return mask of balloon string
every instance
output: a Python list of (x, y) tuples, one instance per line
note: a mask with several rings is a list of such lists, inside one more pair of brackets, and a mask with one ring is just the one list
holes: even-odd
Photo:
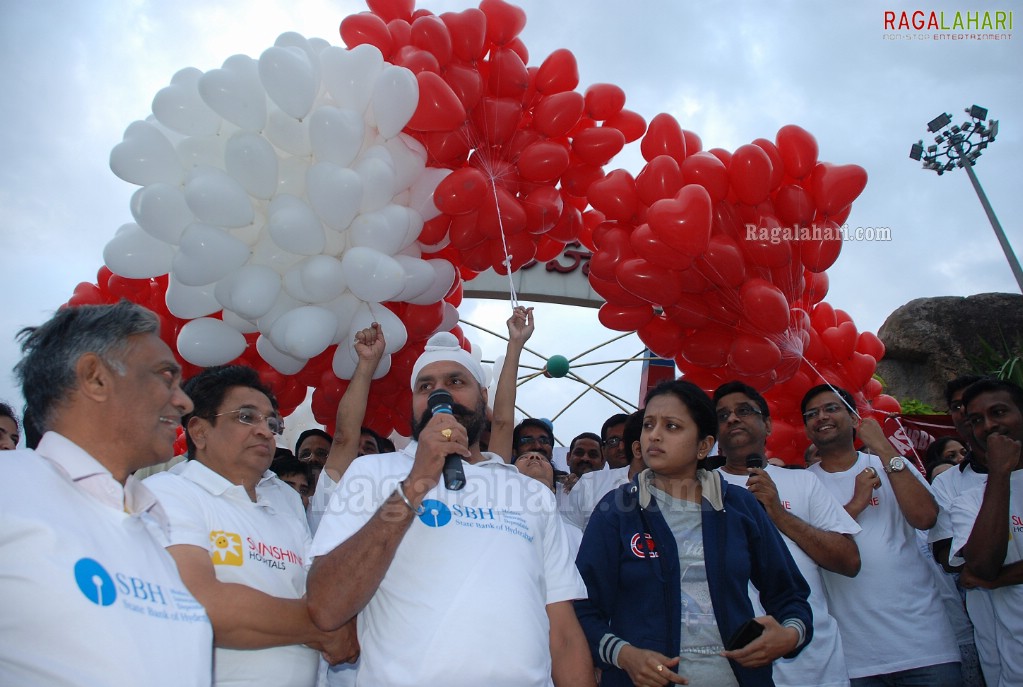
[(509, 289), (510, 303), (513, 309), (518, 306), (518, 300), (511, 268), (511, 259), (506, 240), (505, 231), (503, 225), (496, 188), (496, 182), (491, 175), (491, 184), (498, 223), (500, 231), (503, 253), (505, 258), (503, 263), (505, 267), (509, 283)]

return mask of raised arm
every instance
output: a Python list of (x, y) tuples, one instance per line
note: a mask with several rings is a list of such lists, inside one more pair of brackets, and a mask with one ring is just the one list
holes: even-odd
[(522, 350), (534, 331), (533, 308), (517, 306), (507, 322), (509, 336), (505, 359), (497, 385), (494, 401), (489, 450), (499, 455), (508, 463), (512, 458), (515, 405), (518, 369)]
[(339, 403), (335, 423), (335, 429), (330, 450), (324, 469), (333, 481), (338, 482), (357, 455), (371, 383), (385, 349), (385, 342), (382, 330), (379, 324), (374, 322), (371, 326), (358, 332), (355, 337), (355, 350), (359, 358), (355, 371), (346, 390)]
[[(904, 516), (911, 526), (920, 530), (927, 530), (934, 526), (938, 515), (938, 507), (934, 498), (922, 481), (909, 472), (916, 469), (908, 465), (903, 471), (888, 473), (888, 478), (896, 497), (897, 502)], [(859, 428), (859, 436), (871, 453), (879, 457), (883, 465), (887, 466), (890, 460), (899, 454), (885, 436), (878, 422), (871, 417), (863, 420)]]

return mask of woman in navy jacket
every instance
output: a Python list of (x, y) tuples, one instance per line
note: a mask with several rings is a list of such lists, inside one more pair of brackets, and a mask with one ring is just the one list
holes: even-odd
[[(686, 684), (685, 677), (699, 685), (773, 686), (771, 662), (780, 656), (794, 657), (812, 637), (812, 619), (806, 586), (777, 530), (755, 498), (745, 490), (728, 485), (717, 474), (697, 468), (697, 461), (709, 455), (718, 429), (712, 403), (703, 391), (687, 381), (664, 382), (647, 395), (640, 445), (647, 468), (631, 482), (606, 495), (596, 507), (584, 535), (576, 563), (588, 589), (588, 599), (576, 602), (576, 611), (602, 675), (601, 686)], [(754, 615), (747, 588), (751, 581), (768, 615), (757, 618), (764, 632), (743, 648), (725, 652), (723, 644)], [(687, 522), (694, 526), (689, 535), (673, 530), (669, 522), (684, 530)]]

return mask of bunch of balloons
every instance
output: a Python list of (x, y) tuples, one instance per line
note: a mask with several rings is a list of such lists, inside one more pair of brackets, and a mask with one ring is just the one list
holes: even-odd
[(442, 215), (427, 222), (420, 239), (424, 251), (449, 259), (467, 280), (490, 267), (505, 275), (532, 260), (551, 260), (580, 235), (588, 185), (604, 175), (602, 167), (646, 129), (642, 116), (625, 109), (625, 92), (613, 84), (595, 84), (582, 93), (575, 91), (580, 81), (575, 57), (568, 50), (556, 50), (538, 67), (527, 67), (529, 52), (518, 35), (527, 22), (524, 11), (501, 0), (483, 0), (477, 9), (435, 15), (424, 9), (415, 10), (412, 0), (370, 0), (370, 11), (345, 18), (340, 33), (348, 46), (374, 45), (389, 60), (414, 72), (420, 88), (420, 110), (405, 130), (426, 147), (429, 166), (455, 170), (438, 185), (433, 198)]

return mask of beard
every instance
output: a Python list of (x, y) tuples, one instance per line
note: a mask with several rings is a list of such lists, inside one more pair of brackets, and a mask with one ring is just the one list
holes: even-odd
[[(479, 443), (486, 426), (486, 416), (487, 406), (481, 394), (478, 400), (475, 410), (458, 404), (452, 404), (452, 412), (457, 421), (465, 428), (468, 439), (468, 443), (470, 447)], [(419, 420), (413, 423), (412, 430), (412, 439), (418, 441), (421, 432), (432, 418), (434, 414), (431, 410), (427, 409)]]

